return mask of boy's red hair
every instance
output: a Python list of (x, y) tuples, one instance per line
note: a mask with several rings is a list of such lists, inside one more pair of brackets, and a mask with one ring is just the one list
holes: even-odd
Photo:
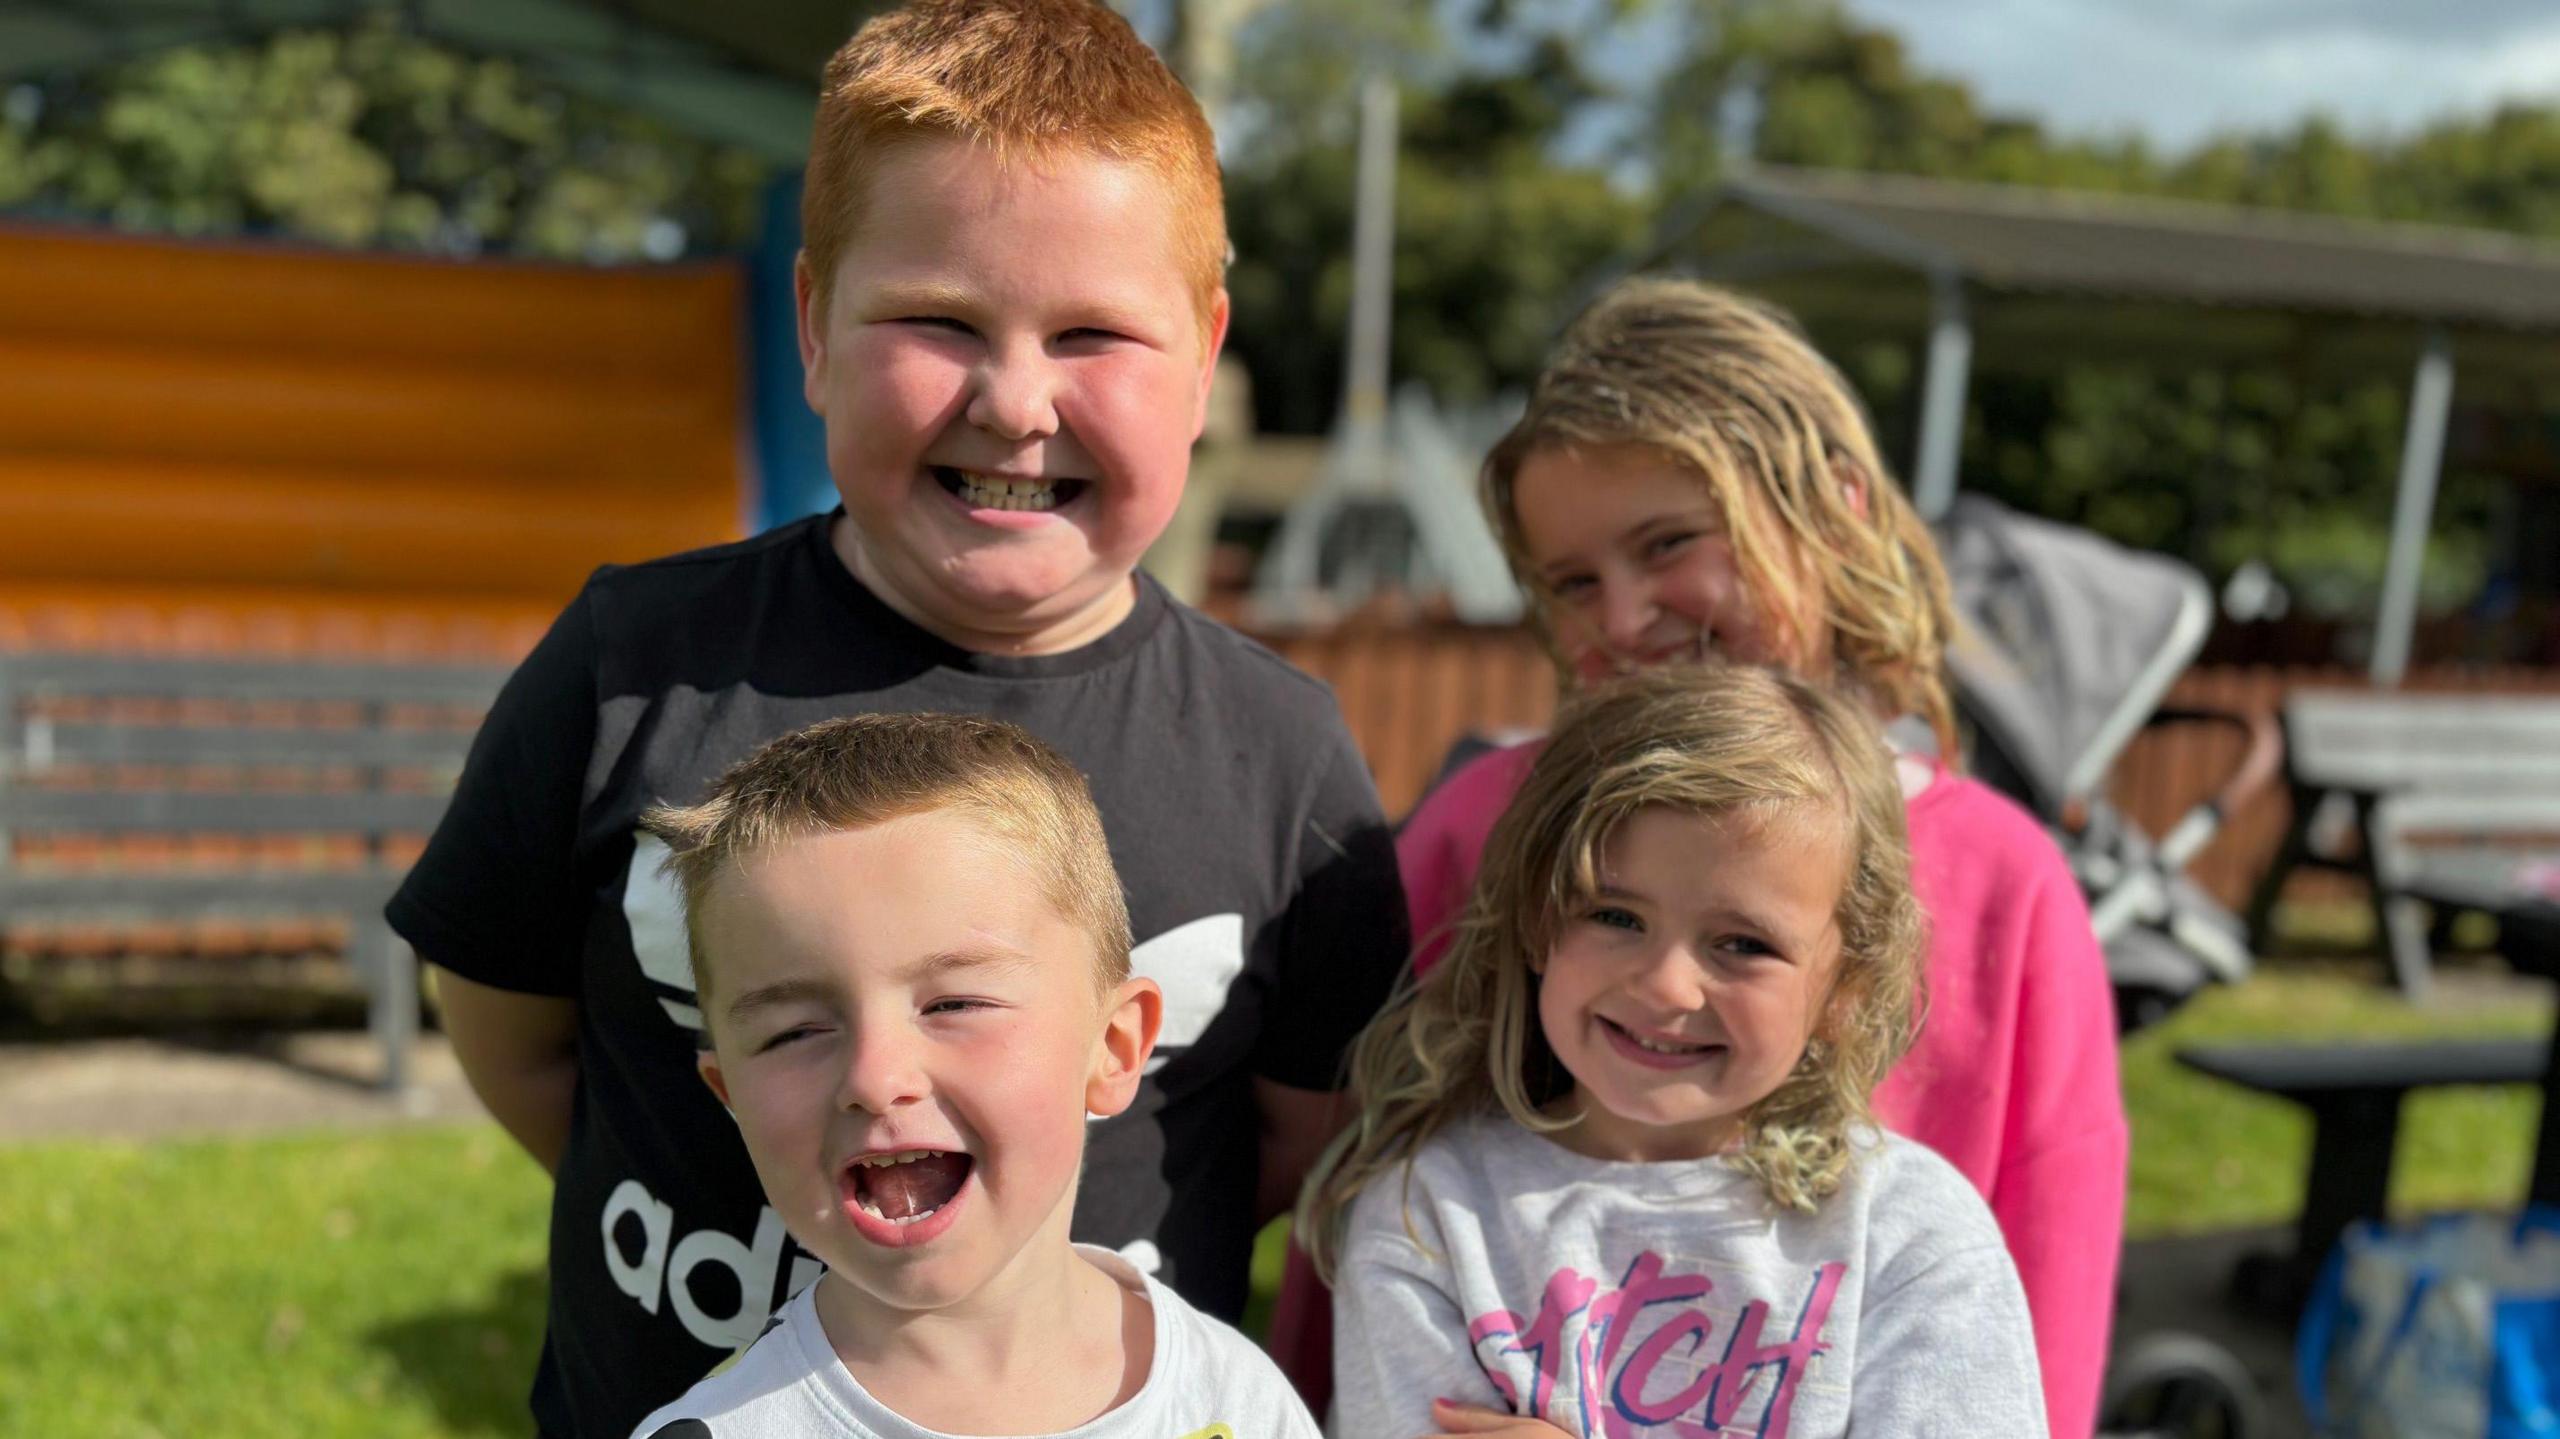
[(984, 147), (1002, 164), (1068, 149), (1143, 166), (1161, 177), (1169, 188), (1179, 251), (1204, 327), (1223, 279), (1227, 238), (1214, 136), (1195, 98), (1120, 16), (1093, 0), (917, 0), (869, 21), (833, 56), (824, 70), (803, 199), (804, 255), (815, 295), (828, 296), (840, 256), (862, 223), (869, 179), (883, 154), (916, 137), (956, 137)]

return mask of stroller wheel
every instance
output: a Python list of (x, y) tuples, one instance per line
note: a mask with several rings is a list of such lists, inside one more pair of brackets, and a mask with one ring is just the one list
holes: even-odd
[(2133, 1344), (2109, 1370), (2102, 1399), (2099, 1428), (2104, 1439), (2253, 1439), (2265, 1431), (2264, 1411), (2253, 1379), (2228, 1350), (2191, 1334), (2165, 1332), (2149, 1335)]

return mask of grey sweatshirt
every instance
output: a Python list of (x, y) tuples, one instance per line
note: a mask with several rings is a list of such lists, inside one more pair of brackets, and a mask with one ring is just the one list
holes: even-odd
[(1863, 1141), (1849, 1181), (1813, 1214), (1772, 1210), (1756, 1180), (1722, 1159), (1622, 1164), (1584, 1158), (1498, 1115), (1462, 1123), (1428, 1143), (1409, 1167), (1374, 1180), (1353, 1205), (1335, 1292), (1337, 1391), (1332, 1431), (1340, 1439), (1412, 1439), (1435, 1431), (1428, 1407), (1437, 1396), (1540, 1417), (1584, 1439), (1694, 1439), (1714, 1435), (1825, 1439), (1835, 1436), (2043, 1436), (2047, 1430), (2030, 1324), (2017, 1277), (1987, 1206), (1953, 1168), (1922, 1146), (1888, 1135)]

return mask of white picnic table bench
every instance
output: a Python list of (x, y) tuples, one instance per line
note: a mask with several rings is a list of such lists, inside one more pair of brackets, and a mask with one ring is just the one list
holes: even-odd
[[(2456, 880), (2456, 888), (2500, 887), (2496, 878), (2530, 864), (2537, 854), (2560, 859), (2560, 695), (2426, 694), (2344, 689), (2296, 691), (2282, 703), (2286, 772), (2293, 808), (2289, 829), (2251, 904), (2250, 932), (2263, 938), (2276, 899), (2292, 869), (2305, 864), (2351, 871), (2365, 880), (2397, 983), (2412, 998), (2425, 992), (2429, 972), (2428, 901), (2421, 894), (2433, 881)], [(2334, 803), (2352, 810), (2351, 834), (2340, 844), (2321, 835), (2321, 811)]]

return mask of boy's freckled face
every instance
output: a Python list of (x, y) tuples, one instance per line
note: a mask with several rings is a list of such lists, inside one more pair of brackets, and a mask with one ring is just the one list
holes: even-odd
[(830, 467), (854, 524), (855, 568), (895, 606), (948, 637), (1022, 649), (1067, 648), (1099, 635), (1128, 610), (1130, 571), (1169, 521), (1181, 494), (1225, 317), (1222, 295), (1206, 336), (1183, 263), (1168, 186), (1141, 166), (1070, 151), (1000, 166), (982, 149), (958, 139), (924, 138), (885, 152), (868, 186), (864, 222), (841, 256), (823, 312), (803, 279), (802, 334), (806, 397), (825, 420)]
[(1025, 1255), (1062, 1255), (1089, 1107), (1117, 1107), (1095, 1088), (1109, 1068), (1090, 937), (1054, 910), (1026, 864), (968, 818), (929, 811), (861, 829), (795, 839), (750, 854), (712, 887), (702, 920), (712, 973), (709, 1016), (714, 1048), (702, 1067), (736, 1118), (767, 1196), (794, 1236), (870, 1302), (905, 1311), (945, 1309), (1024, 1275)]

